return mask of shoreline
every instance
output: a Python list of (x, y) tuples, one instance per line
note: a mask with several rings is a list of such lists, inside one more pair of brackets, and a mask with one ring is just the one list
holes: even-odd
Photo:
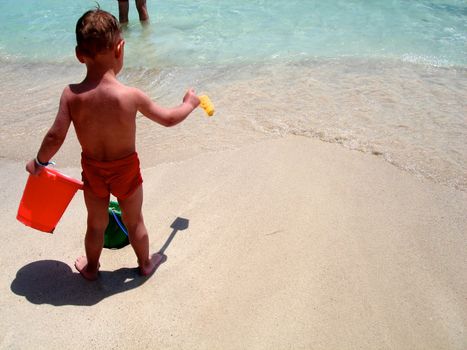
[[(371, 155), (346, 150), (339, 146), (301, 137), (288, 137), (251, 144), (239, 149), (201, 154), (185, 160), (160, 164), (143, 170), (145, 200), (143, 210), (153, 252), (166, 246), (167, 260), (149, 280), (139, 279), (133, 269), (137, 265), (130, 247), (115, 251), (104, 250), (101, 261), (101, 279), (94, 284), (84, 281), (72, 267), (74, 259), (82, 253), (85, 210), (81, 192), (74, 199), (52, 236), (27, 228), (14, 219), (26, 177), (22, 164), (2, 161), (1, 178), (3, 204), (0, 216), (9, 237), (0, 256), (5, 271), (0, 278), (0, 307), (5, 311), (0, 322), (0, 348), (76, 348), (88, 345), (104, 348), (149, 348), (182, 349), (197, 348), (254, 349), (313, 348), (462, 349), (467, 340), (467, 304), (464, 296), (467, 280), (465, 272), (467, 219), (467, 194), (423, 179), (418, 179)], [(177, 217), (189, 220), (188, 229), (175, 231), (171, 227)], [(79, 168), (68, 168), (68, 175), (79, 176)], [(50, 329), (54, 329), (56, 336), (49, 338)]]
[[(214, 67), (152, 71), (125, 69), (121, 77), (122, 81), (142, 89), (152, 98), (163, 106), (177, 106), (187, 86), (194, 85), (198, 93), (209, 95), (217, 110), (215, 118), (206, 118), (199, 109), (180, 126), (173, 128), (161, 128), (145, 118), (138, 116), (137, 149), (148, 154), (149, 166), (172, 159), (225, 149), (234, 149), (266, 139), (294, 135), (308, 137), (342, 145), (346, 148), (379, 155), (394, 165), (407, 171), (465, 191), (467, 187), (466, 148), (467, 130), (464, 111), (467, 106), (463, 96), (467, 88), (467, 70), (446, 69), (410, 64), (399, 67), (397, 62), (370, 61), (366, 63), (350, 60), (310, 61), (280, 65), (270, 64), (252, 67), (237, 65), (224, 70)], [(0, 96), (4, 117), (1, 123), (0, 147), (4, 158), (23, 159), (36, 152), (40, 142), (55, 116), (60, 94), (64, 86), (71, 81), (80, 81), (82, 68), (78, 64), (75, 68), (30, 66), (23, 69), (18, 64), (17, 69), (2, 67), (0, 71), (4, 76), (3, 91)], [(79, 160), (78, 146), (74, 131), (70, 130), (68, 138), (56, 159), (61, 165), (73, 165), (72, 159)]]

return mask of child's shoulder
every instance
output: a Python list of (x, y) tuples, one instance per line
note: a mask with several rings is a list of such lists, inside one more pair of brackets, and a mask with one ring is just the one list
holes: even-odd
[(73, 83), (66, 86), (65, 87), (63, 91), (63, 94), (72, 97), (75, 95), (77, 95), (88, 91), (92, 89), (91, 88), (90, 86), (84, 82), (79, 82), (81, 83)]
[(62, 92), (62, 94), (61, 99), (65, 99), (68, 100), (72, 99), (75, 93), (76, 89), (75, 84), (70, 84), (66, 86), (65, 86)]

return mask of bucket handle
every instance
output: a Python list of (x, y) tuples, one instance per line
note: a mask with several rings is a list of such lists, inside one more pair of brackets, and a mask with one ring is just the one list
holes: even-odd
[(128, 233), (126, 229), (122, 223), (120, 221), (115, 213), (111, 208), (110, 211), (112, 214), (114, 218), (118, 225), (128, 238)]

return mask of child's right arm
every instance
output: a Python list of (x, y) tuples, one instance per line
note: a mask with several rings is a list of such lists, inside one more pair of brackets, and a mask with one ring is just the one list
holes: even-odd
[(26, 165), (26, 170), (32, 174), (37, 174), (41, 172), (43, 167), (49, 163), (49, 161), (56, 153), (59, 150), (65, 139), (71, 123), (71, 115), (68, 106), (70, 91), (68, 87), (64, 89), (61, 98), (57, 115), (53, 124), (46, 134), (43, 140), (35, 159), (29, 161)]
[(146, 94), (135, 88), (136, 98), (137, 110), (150, 119), (164, 126), (168, 127), (173, 126), (181, 122), (198, 106), (200, 102), (193, 89), (188, 90), (183, 99), (183, 103), (177, 107), (171, 108), (163, 108), (152, 101)]

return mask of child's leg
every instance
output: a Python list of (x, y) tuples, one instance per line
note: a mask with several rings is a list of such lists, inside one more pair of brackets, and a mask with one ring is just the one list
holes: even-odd
[(146, 0), (135, 0), (136, 6), (139, 16), (140, 21), (145, 21), (149, 19), (149, 16), (147, 10), (146, 4)]
[(129, 1), (127, 0), (118, 0), (119, 12), (119, 20), (120, 24), (124, 24), (128, 22), (129, 5)]
[(84, 197), (88, 213), (87, 226), (87, 230), (85, 238), (85, 246), (86, 256), (79, 257), (74, 264), (77, 269), (86, 279), (93, 280), (97, 279), (99, 267), (99, 258), (103, 248), (104, 237), (104, 233), (108, 223), (108, 210), (109, 198), (99, 198), (89, 191), (84, 190)]
[(150, 275), (162, 261), (162, 255), (156, 254), (149, 256), (149, 240), (147, 230), (145, 226), (141, 210), (142, 208), (143, 194), (142, 185), (140, 185), (131, 196), (123, 200), (119, 200), (119, 204), (122, 211), (122, 219), (129, 233), (129, 240), (136, 254), (141, 275)]

